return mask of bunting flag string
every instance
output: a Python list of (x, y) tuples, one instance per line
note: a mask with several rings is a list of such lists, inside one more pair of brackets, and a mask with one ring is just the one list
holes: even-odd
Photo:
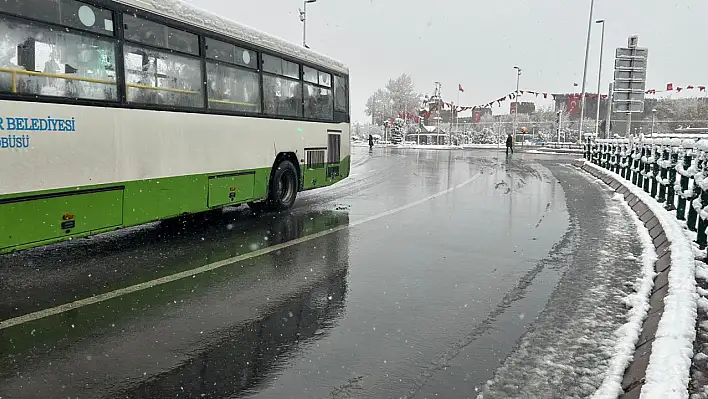
[[(525, 94), (529, 94), (533, 95), (537, 98), (542, 94), (544, 99), (548, 99), (549, 94), (554, 101), (557, 96), (562, 96), (567, 94), (554, 94), (546, 92), (542, 92), (531, 90), (520, 90), (517, 92), (512, 92), (495, 100), (480, 105), (470, 106), (462, 106), (451, 103), (443, 103), (443, 109), (454, 109), (454, 112), (461, 112), (484, 108), (491, 108), (495, 102), (498, 107), (501, 107), (502, 102), (509, 100), (513, 100)], [(674, 86), (673, 83), (668, 83), (665, 90), (649, 89), (645, 91), (645, 94), (654, 95), (658, 93), (669, 92), (674, 91), (678, 93), (685, 90), (693, 90), (697, 89), (701, 92), (706, 92), (706, 85), (688, 85), (684, 87), (678, 86)], [(593, 99), (598, 99), (598, 94), (586, 93), (586, 98)], [(576, 97), (579, 101), (581, 94), (577, 93), (572, 93), (567, 95)], [(607, 99), (607, 94), (600, 95), (601, 99)]]
[(687, 85), (686, 87), (676, 86), (672, 83), (666, 83), (666, 90), (649, 89), (645, 91), (645, 94), (649, 94), (653, 95), (657, 93), (670, 92), (675, 91), (679, 93), (684, 90), (692, 90), (697, 89), (701, 92), (706, 92), (706, 85)]

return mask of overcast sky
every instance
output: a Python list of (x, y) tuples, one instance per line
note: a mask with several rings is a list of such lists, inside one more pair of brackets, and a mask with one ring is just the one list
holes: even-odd
[[(442, 82), (444, 98), (456, 102), (458, 82), (466, 91), (461, 94), (460, 105), (476, 105), (492, 101), (515, 90), (515, 64), (522, 68), (521, 89), (552, 92), (573, 92), (573, 83), (581, 81), (590, 0), (508, 0), (486, 1), (455, 0), (318, 0), (308, 6), (308, 45), (313, 49), (345, 62), (350, 67), (353, 120), (365, 121), (364, 103), (374, 90), (385, 85), (388, 79), (404, 73), (411, 74), (420, 93), (430, 93), (436, 80)], [(593, 19), (607, 19), (602, 86), (604, 92), (611, 81), (615, 47), (625, 46), (629, 35), (638, 34), (640, 47), (649, 47), (647, 88), (664, 88), (667, 81), (679, 86), (708, 84), (708, 0), (596, 0)], [(296, 43), (302, 41), (302, 25), (298, 18), (299, 0), (188, 0), (193, 4)], [(596, 92), (600, 39), (600, 25), (593, 24), (587, 84), (589, 91)], [(523, 100), (535, 100), (532, 95)], [(508, 112), (508, 106), (500, 108)]]

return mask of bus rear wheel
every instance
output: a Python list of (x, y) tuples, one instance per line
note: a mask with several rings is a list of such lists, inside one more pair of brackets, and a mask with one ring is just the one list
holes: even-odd
[(298, 190), (298, 180), (297, 171), (294, 165), (290, 161), (284, 160), (278, 166), (274, 172), (269, 185), (269, 191), (267, 203), (268, 208), (278, 211), (286, 210), (291, 208), (295, 202)]

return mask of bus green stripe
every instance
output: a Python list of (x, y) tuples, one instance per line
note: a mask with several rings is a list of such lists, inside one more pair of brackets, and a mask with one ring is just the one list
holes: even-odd
[[(227, 206), (265, 199), (271, 168), (254, 169), (131, 181), (4, 195), (0, 195), (0, 219), (7, 222), (0, 224), (0, 253), (12, 251), (147, 223), (186, 214), (196, 213)], [(325, 165), (322, 169), (311, 170), (302, 165), (303, 189), (308, 190), (328, 186), (345, 178), (349, 175), (350, 156), (338, 163)], [(210, 179), (210, 177), (234, 174), (251, 174), (253, 179)], [(327, 170), (333, 167), (339, 169), (338, 177), (327, 178)], [(241, 181), (254, 182), (252, 187), (235, 187)], [(30, 201), (7, 201), (25, 198), (31, 196), (44, 196)], [(229, 191), (235, 191), (234, 202), (228, 203)], [(209, 192), (225, 197), (210, 200)], [(253, 193), (251, 198), (242, 197), (244, 192)], [(122, 190), (103, 191), (113, 187), (121, 187)], [(209, 202), (220, 205), (209, 208)]]

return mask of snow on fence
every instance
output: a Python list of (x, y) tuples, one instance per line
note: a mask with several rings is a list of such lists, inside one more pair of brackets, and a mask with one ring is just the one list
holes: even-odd
[[(642, 398), (689, 397), (686, 389), (695, 332), (697, 295), (693, 255), (688, 239), (682, 234), (680, 224), (685, 224), (687, 228), (695, 234), (695, 241), (703, 250), (708, 244), (706, 230), (708, 226), (708, 139), (696, 137), (692, 138), (662, 137), (653, 139), (642, 138), (594, 140), (590, 138), (584, 145), (584, 157), (588, 162), (614, 173), (636, 187), (634, 191), (651, 208), (656, 208), (655, 215), (659, 218), (667, 236), (672, 243), (672, 265), (669, 274), (669, 291), (664, 300), (664, 312), (657, 331), (642, 393)], [(685, 249), (681, 251), (673, 246), (684, 239)], [(676, 221), (669, 220), (674, 217), (668, 211), (675, 211)]]
[(603, 139), (584, 143), (584, 155), (586, 159), (595, 164), (620, 175), (648, 193), (669, 211), (675, 210), (677, 219), (686, 222), (688, 229), (697, 233), (697, 243), (702, 247), (708, 245), (706, 230), (708, 226), (708, 139), (656, 138), (658, 139), (641, 138), (637, 139)]

